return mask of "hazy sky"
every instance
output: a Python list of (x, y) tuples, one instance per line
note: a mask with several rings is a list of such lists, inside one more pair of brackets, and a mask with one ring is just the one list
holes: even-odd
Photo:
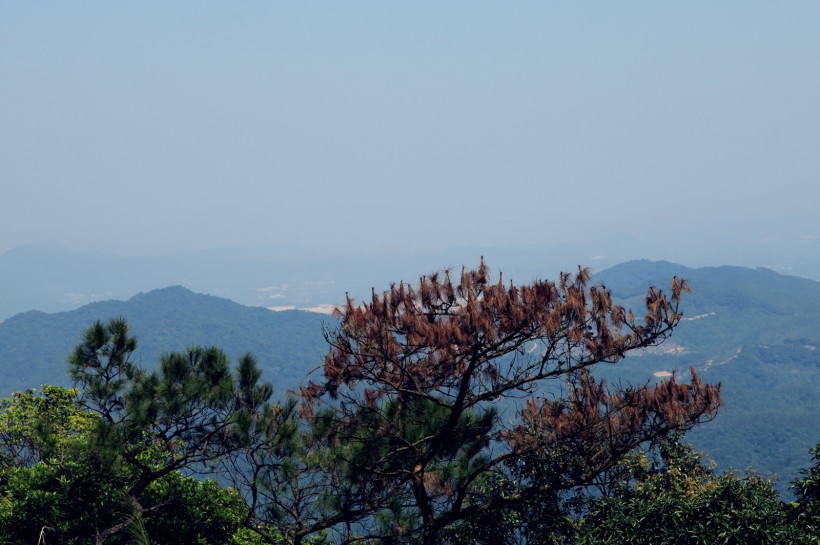
[(735, 236), (820, 236), (820, 2), (542, 2), (38, 2), (5, 0), (0, 7), (0, 251), (29, 243), (55, 243), (78, 249), (151, 254), (227, 246), (294, 245), (325, 251), (338, 246), (378, 252), (397, 244), (411, 252), (454, 245), (531, 245), (604, 239), (613, 235), (710, 241)]

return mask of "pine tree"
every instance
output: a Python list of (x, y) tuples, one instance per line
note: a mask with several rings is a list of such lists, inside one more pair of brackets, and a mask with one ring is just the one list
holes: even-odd
[(97, 461), (88, 478), (99, 477), (99, 473), (107, 473), (106, 478), (117, 484), (136, 516), (123, 516), (112, 522), (109, 508), (104, 508), (96, 529), (95, 544), (101, 545), (114, 535), (129, 528), (137, 519), (152, 512), (158, 505), (144, 505), (150, 485), (175, 472), (186, 469), (204, 472), (221, 459), (245, 446), (242, 422), (247, 422), (270, 398), (272, 390), (269, 384), (260, 384), (255, 359), (248, 354), (240, 358), (236, 372), (232, 374), (228, 357), (217, 348), (193, 347), (183, 352), (163, 355), (157, 371), (147, 372), (134, 363), (133, 356), (137, 344), (125, 319), (114, 319), (105, 324), (97, 322), (85, 332), (84, 339), (69, 359), (69, 371), (81, 393), (78, 403), (99, 416), (99, 423), (91, 439), (91, 454)]
[[(661, 343), (679, 322), (681, 295), (689, 289), (683, 279), (673, 278), (669, 294), (651, 287), (646, 296), (646, 311), (641, 320), (614, 302), (605, 286), (592, 286), (588, 269), (561, 275), (557, 283), (539, 280), (523, 286), (492, 279), (483, 261), (476, 270), (463, 270), (455, 282), (449, 270), (421, 278), (415, 288), (401, 282), (361, 305), (349, 298), (339, 314), (340, 327), (325, 333), (331, 346), (323, 365), (324, 378), (302, 386), (300, 415), (312, 438), (288, 466), (294, 478), (278, 482), (269, 511), (259, 502), (256, 511), (262, 519), (281, 528), (294, 544), (319, 529), (334, 529), (340, 542), (371, 539), (386, 543), (438, 543), (446, 533), (464, 521), (491, 518), (563, 490), (590, 484), (636, 447), (713, 417), (720, 404), (720, 387), (703, 383), (693, 370), (691, 382), (681, 383), (675, 377), (656, 386), (609, 387), (591, 376), (595, 364), (618, 362), (629, 353)], [(544, 395), (550, 382), (562, 389), (565, 395), (554, 397)]]

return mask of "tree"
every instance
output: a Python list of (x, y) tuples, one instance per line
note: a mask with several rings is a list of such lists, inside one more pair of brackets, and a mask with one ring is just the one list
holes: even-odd
[(61, 466), (71, 461), (84, 444), (97, 421), (96, 415), (80, 410), (77, 406), (78, 390), (46, 385), (41, 388), (40, 393), (33, 389), (22, 392), (16, 392), (9, 398), (0, 401), (0, 469), (4, 470), (13, 467), (28, 467), (41, 462)]
[(633, 463), (628, 472), (632, 474), (632, 480), (624, 482), (611, 496), (598, 499), (580, 525), (576, 542), (582, 545), (629, 544), (678, 545), (723, 544), (727, 545), (764, 544), (816, 544), (816, 533), (795, 518), (793, 507), (782, 502), (771, 481), (751, 472), (741, 476), (733, 472), (717, 475), (703, 462), (703, 455), (696, 452), (677, 435), (668, 440), (663, 441), (647, 455), (642, 454), (637, 457), (643, 463)]
[(810, 450), (813, 465), (800, 471), (800, 476), (793, 482), (791, 487), (798, 499), (795, 505), (797, 512), (796, 516), (798, 524), (805, 528), (807, 533), (814, 535), (820, 534), (820, 443)]
[(136, 521), (161, 509), (166, 500), (152, 502), (151, 486), (181, 470), (203, 472), (223, 457), (243, 447), (242, 423), (254, 419), (253, 413), (268, 401), (272, 391), (270, 384), (258, 382), (260, 374), (253, 356), (240, 357), (235, 374), (231, 373), (228, 357), (216, 348), (193, 347), (184, 352), (164, 354), (157, 371), (147, 373), (131, 360), (137, 341), (131, 336), (125, 319), (114, 319), (105, 324), (97, 322), (85, 332), (84, 340), (69, 358), (69, 371), (81, 393), (79, 400), (82, 407), (99, 417), (90, 442), (88, 474), (77, 477), (74, 487), (81, 487), (84, 483), (93, 488), (103, 480), (121, 496), (134, 512), (112, 517), (111, 506), (100, 505), (94, 515), (95, 543), (100, 545), (112, 536), (130, 527)]
[(720, 403), (719, 387), (702, 383), (693, 370), (691, 383), (679, 383), (676, 377), (655, 386), (610, 387), (592, 377), (591, 368), (598, 363), (616, 363), (628, 353), (660, 344), (680, 321), (680, 296), (689, 289), (683, 279), (673, 278), (669, 295), (650, 287), (642, 320), (614, 303), (604, 286), (591, 286), (589, 270), (580, 268), (576, 275), (562, 274), (557, 283), (541, 280), (522, 286), (491, 280), (483, 260), (476, 270), (464, 270), (455, 284), (449, 271), (422, 277), (415, 288), (400, 282), (360, 306), (348, 297), (338, 328), (325, 333), (331, 348), (323, 364), (324, 379), (303, 386), (300, 416), (311, 431), (287, 464), (292, 478), (281, 480), (282, 473), (272, 472), (271, 501), (255, 503), (257, 516), (279, 528), (292, 544), (321, 529), (334, 529), (340, 542), (374, 539), (387, 543), (438, 543), (449, 530), (464, 522), (505, 513), (575, 487), (587, 485), (638, 446), (713, 417)]
[(0, 482), (0, 541), (14, 543), (38, 543), (43, 531), (49, 543), (89, 543), (93, 538), (96, 528), (104, 524), (116, 525), (124, 520), (133, 522), (131, 528), (141, 528), (151, 537), (161, 537), (161, 543), (183, 545), (214, 545), (228, 543), (241, 527), (247, 515), (246, 507), (235, 491), (221, 488), (213, 481), (202, 481), (173, 472), (149, 484), (141, 499), (141, 504), (155, 507), (145, 522), (135, 511), (126, 492), (133, 473), (120, 466), (121, 473), (100, 466), (94, 443), (99, 416), (82, 409), (77, 402), (79, 390), (45, 385), (40, 391), (30, 390), (15, 393), (0, 403)]
[(225, 545), (232, 542), (233, 537), (243, 528), (247, 515), (246, 506), (234, 489), (221, 487), (216, 481), (183, 476), (180, 472), (175, 472), (151, 484), (146, 493), (150, 504), (162, 506), (155, 515), (147, 518), (144, 523), (145, 533), (156, 543), (167, 545)]
[(39, 393), (32, 389), (14, 394), (0, 403), (0, 495), (4, 499), (0, 504), (0, 535), (4, 541), (19, 543), (36, 543), (44, 530), (48, 537), (83, 535), (86, 504), (72, 486), (72, 476), (89, 469), (84, 462), (88, 439), (97, 422), (96, 416), (80, 409), (76, 402), (78, 390), (44, 385)]

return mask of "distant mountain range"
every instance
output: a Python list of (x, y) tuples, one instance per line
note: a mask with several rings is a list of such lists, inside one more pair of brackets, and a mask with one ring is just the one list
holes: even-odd
[[(601, 367), (598, 373), (609, 380), (638, 382), (661, 380), (654, 374), (678, 370), (685, 374), (692, 364), (706, 381), (723, 383), (726, 406), (714, 421), (691, 432), (689, 438), (723, 468), (752, 466), (763, 472), (779, 474), (783, 492), (799, 468), (808, 466), (808, 449), (820, 441), (820, 303), (820, 282), (780, 275), (769, 270), (734, 267), (690, 268), (666, 262), (633, 261), (602, 271), (594, 276), (595, 283), (604, 282), (616, 298), (639, 313), (648, 284), (666, 287), (673, 274), (687, 279), (694, 292), (684, 299), (685, 319), (662, 349), (628, 357), (618, 365)], [(279, 395), (302, 383), (306, 374), (319, 366), (327, 349), (322, 328), (334, 326), (333, 317), (302, 311), (274, 312), (264, 308), (245, 306), (222, 298), (198, 294), (179, 286), (141, 293), (125, 301), (107, 301), (88, 304), (75, 310), (51, 314), (35, 311), (20, 313), (0, 323), (0, 396), (43, 384), (69, 384), (64, 363), (86, 327), (95, 321), (121, 316), (128, 318), (139, 344), (137, 354), (144, 367), (154, 366), (162, 352), (179, 350), (193, 344), (216, 345), (234, 358), (248, 351), (255, 354)]]
[(345, 263), (339, 263), (338, 269), (331, 274), (319, 260), (303, 257), (294, 262), (283, 255), (264, 260), (249, 258), (223, 258), (208, 255), (123, 257), (107, 255), (89, 255), (52, 248), (19, 247), (0, 254), (0, 321), (18, 313), (35, 309), (47, 312), (67, 311), (88, 303), (113, 299), (125, 299), (135, 294), (173, 285), (182, 285), (197, 292), (226, 297), (243, 304), (258, 306), (287, 306), (304, 307), (322, 303), (337, 303), (343, 301), (345, 290), (335, 284), (350, 275)]
[(162, 353), (181, 350), (193, 345), (218, 346), (234, 359), (247, 352), (253, 353), (259, 361), (266, 380), (272, 381), (276, 390), (281, 393), (300, 384), (307, 372), (318, 367), (327, 349), (323, 335), (323, 327), (336, 321), (330, 316), (304, 311), (288, 311), (276, 312), (260, 307), (248, 307), (219, 297), (197, 294), (183, 287), (176, 286), (139, 294), (125, 301), (107, 301), (92, 303), (72, 311), (50, 314), (34, 311), (19, 314), (0, 323), (0, 396), (4, 397), (15, 391), (47, 384), (70, 385), (66, 370), (66, 358), (80, 342), (83, 331), (97, 320), (126, 317), (138, 342), (137, 359), (143, 367), (153, 368)]
[(320, 304), (341, 304), (346, 292), (355, 298), (369, 297), (371, 288), (387, 289), (390, 281), (416, 279), (420, 275), (445, 267), (476, 266), (482, 254), (493, 270), (503, 270), (505, 278), (522, 282), (537, 277), (555, 277), (560, 271), (573, 269), (577, 264), (594, 266), (596, 271), (643, 256), (655, 255), (678, 261), (701, 264), (724, 263), (729, 259), (738, 264), (760, 264), (781, 272), (787, 271), (820, 281), (820, 239), (781, 240), (774, 243), (753, 240), (733, 241), (731, 248), (701, 244), (692, 240), (680, 240), (673, 244), (653, 245), (644, 240), (620, 236), (613, 236), (593, 243), (583, 244), (556, 243), (523, 247), (512, 244), (501, 247), (451, 247), (422, 254), (409, 253), (400, 248), (389, 248), (377, 254), (359, 254), (352, 248), (326, 255), (309, 249), (280, 246), (244, 250), (228, 249), (165, 256), (121, 256), (78, 252), (56, 246), (24, 246), (10, 249), (0, 254), (0, 321), (30, 309), (51, 312), (66, 311), (94, 301), (128, 298), (135, 294), (173, 285), (182, 285), (196, 292), (225, 297), (242, 304), (269, 307), (313, 307)]

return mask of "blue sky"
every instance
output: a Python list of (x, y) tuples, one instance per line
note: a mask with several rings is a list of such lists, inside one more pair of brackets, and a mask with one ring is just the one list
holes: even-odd
[(633, 237), (663, 245), (692, 239), (705, 245), (734, 238), (820, 237), (820, 2), (726, 2), (52, 2), (5, 1), (0, 8), (0, 252), (23, 244), (61, 244), (73, 249), (135, 254), (156, 254), (223, 247), (290, 245), (317, 251), (420, 252), (461, 245), (521, 247)]

